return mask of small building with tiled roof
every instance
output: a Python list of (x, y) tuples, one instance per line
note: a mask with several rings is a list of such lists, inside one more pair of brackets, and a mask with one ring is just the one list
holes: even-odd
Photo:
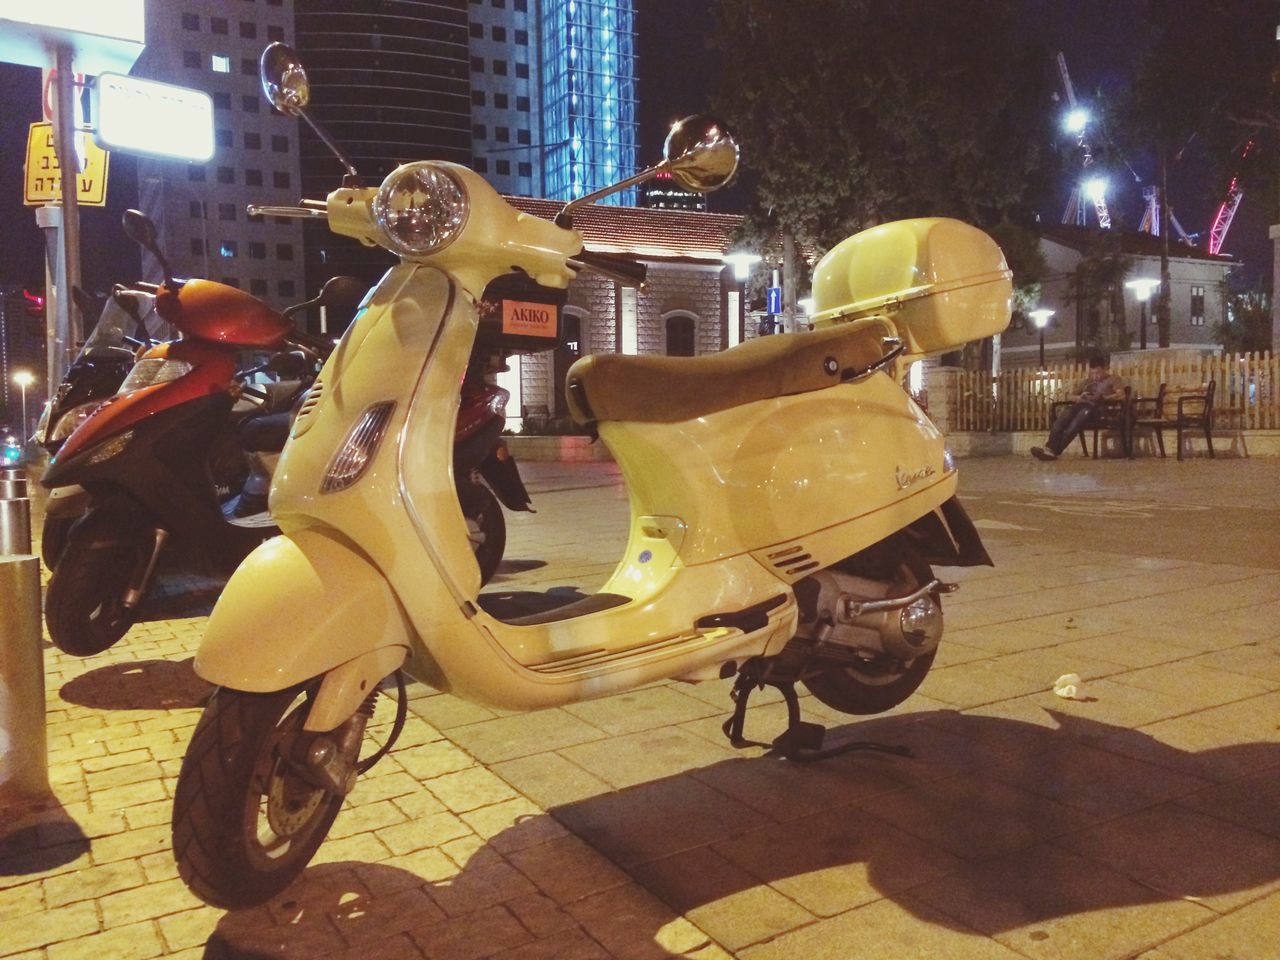
[[(1156, 293), (1143, 305), (1126, 281), (1138, 279), (1160, 280), (1161, 238), (1143, 232), (1056, 224), (1041, 227), (1040, 248), (1047, 266), (1040, 306), (1055, 311), (1045, 331), (1045, 352), (1048, 362), (1079, 355), (1094, 341), (1111, 350), (1139, 349), (1145, 325), (1147, 349), (1158, 346), (1158, 329), (1154, 319)], [(1226, 318), (1227, 276), (1237, 262), (1231, 257), (1212, 254), (1170, 238), (1170, 348), (1218, 350), (1213, 334), (1214, 326)], [(1001, 366), (1027, 366), (1039, 363), (1039, 331), (1033, 324), (1016, 316), (1011, 327), (1001, 338)], [(1087, 260), (1101, 255), (1128, 259), (1128, 269), (1111, 290), (1088, 290), (1080, 267)]]
[[(726, 349), (753, 335), (755, 322), (748, 316), (744, 286), (726, 260), (740, 216), (681, 210), (589, 205), (574, 210), (574, 225), (583, 235), (586, 247), (591, 251), (627, 254), (649, 267), (645, 289), (638, 291), (585, 271), (571, 285), (563, 319), (567, 333), (564, 344), (553, 351), (511, 358), (513, 372), (502, 380), (514, 394), (507, 413), (533, 420), (567, 418), (563, 384), (571, 362), (586, 353), (619, 352), (635, 354), (700, 355)], [(553, 201), (511, 196), (504, 199), (522, 212), (552, 220), (564, 204)]]

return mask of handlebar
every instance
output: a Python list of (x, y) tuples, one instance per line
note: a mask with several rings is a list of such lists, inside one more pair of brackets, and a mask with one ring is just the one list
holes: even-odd
[(298, 206), (283, 206), (263, 205), (252, 203), (247, 205), (247, 213), (251, 216), (272, 216), (302, 219), (311, 218), (327, 218), (327, 204), (323, 201), (303, 199)]

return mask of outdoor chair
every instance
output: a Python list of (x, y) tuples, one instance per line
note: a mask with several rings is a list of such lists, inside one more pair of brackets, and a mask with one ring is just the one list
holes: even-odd
[(1160, 382), (1156, 395), (1151, 397), (1134, 397), (1132, 405), (1132, 417), (1130, 435), (1130, 445), (1129, 456), (1133, 459), (1136, 449), (1136, 435), (1138, 430), (1143, 427), (1151, 427), (1153, 423), (1164, 419), (1167, 386), (1166, 382)]
[(1149, 427), (1155, 430), (1161, 458), (1166, 456), (1163, 435), (1165, 429), (1175, 429), (1177, 442), (1176, 459), (1183, 460), (1183, 435), (1185, 431), (1197, 429), (1203, 431), (1210, 459), (1215, 457), (1212, 441), (1213, 404), (1216, 382), (1211, 380), (1202, 387), (1179, 392), (1173, 414), (1163, 408), (1173, 398), (1166, 396), (1162, 397), (1163, 402), (1152, 415), (1145, 415), (1135, 419), (1135, 427)]
[[(1133, 423), (1132, 408), (1133, 395), (1131, 387), (1125, 386), (1123, 399), (1115, 400), (1101, 401), (1079, 435), (1082, 452), (1089, 457), (1089, 451), (1085, 437), (1086, 432), (1092, 430), (1093, 438), (1093, 458), (1098, 460), (1100, 449), (1100, 432), (1110, 430), (1115, 431), (1119, 435), (1122, 453), (1126, 456), (1132, 457), (1131, 436), (1131, 428)], [(1055, 401), (1051, 406), (1050, 423), (1052, 424), (1063, 410), (1073, 405), (1073, 400)]]

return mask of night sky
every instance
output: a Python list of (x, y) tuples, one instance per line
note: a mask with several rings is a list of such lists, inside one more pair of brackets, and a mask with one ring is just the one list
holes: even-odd
[[(706, 42), (712, 23), (711, 0), (636, 0), (640, 113), (640, 161), (647, 164), (657, 160), (668, 125), (677, 117), (706, 109), (706, 98), (714, 81), (716, 61)], [(1098, 88), (1122, 85), (1143, 40), (1135, 4), (1110, 0), (1024, 0), (1026, 34), (1064, 52), (1078, 96), (1083, 100)], [(5, 109), (0, 119), (0, 215), (7, 227), (0, 235), (0, 282), (39, 285), (43, 283), (42, 242), (31, 211), (21, 205), (21, 174), (27, 124), (39, 117), (39, 70), (0, 63), (0, 89), (5, 90)], [(135, 198), (133, 160), (118, 154), (112, 158), (108, 209), (82, 211), (84, 273), (88, 285), (102, 289), (117, 280), (130, 280), (139, 268), (136, 253), (119, 233), (119, 212)], [(1228, 238), (1227, 251), (1245, 260), (1247, 275), (1268, 274), (1272, 248), (1267, 236), (1270, 215), (1246, 196)], [(1180, 222), (1189, 232), (1207, 231), (1216, 204), (1207, 196), (1215, 191), (1199, 170), (1176, 167), (1171, 172), (1171, 192)], [(1137, 224), (1142, 212), (1141, 185), (1122, 172), (1112, 173), (1112, 207), (1125, 222)], [(1060, 218), (1069, 185), (1064, 183), (1060, 197), (1045, 198), (1041, 215), (1051, 223)], [(1150, 159), (1136, 154), (1127, 158), (1148, 183), (1155, 172)], [(713, 211), (733, 208), (732, 192), (710, 198)]]

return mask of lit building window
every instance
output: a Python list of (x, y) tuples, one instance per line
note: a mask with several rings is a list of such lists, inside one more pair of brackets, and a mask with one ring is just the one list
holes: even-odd
[(223, 73), (230, 73), (231, 66), (229, 57), (214, 53), (211, 57), (211, 68), (214, 72)]

